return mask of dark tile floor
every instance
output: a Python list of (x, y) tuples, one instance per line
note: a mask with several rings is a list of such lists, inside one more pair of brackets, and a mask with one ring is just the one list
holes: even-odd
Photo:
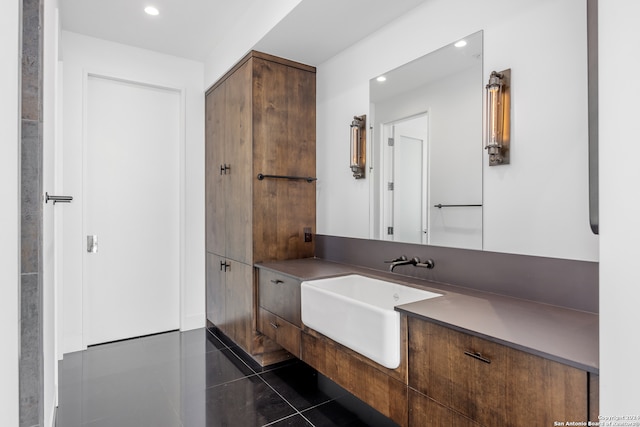
[(225, 344), (205, 329), (183, 332), (172, 332), (93, 347), (85, 351), (66, 354), (59, 367), (59, 402), (57, 427), (192, 427), (315, 426), (319, 427), (344, 426), (397, 426), (395, 424), (363, 403), (340, 387), (300, 361), (293, 361), (269, 368), (262, 368), (248, 360), (243, 360), (240, 349)]

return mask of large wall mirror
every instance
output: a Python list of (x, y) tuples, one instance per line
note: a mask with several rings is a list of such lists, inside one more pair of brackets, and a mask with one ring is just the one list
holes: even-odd
[(380, 171), (370, 181), (372, 198), (371, 202), (372, 238), (394, 241), (471, 249), (482, 249), (483, 201), (482, 186), (483, 176), (482, 115), (483, 85), (482, 49), (483, 33), (479, 31), (372, 79), (369, 84), (371, 129), (371, 160), (374, 170)]
[[(317, 228), (319, 234), (458, 248), (590, 261), (598, 261), (598, 237), (592, 234), (589, 221), (589, 119), (586, 0), (564, 0), (482, 1), (453, 0), (445, 2), (423, 2), (421, 6), (318, 66), (317, 91)], [(510, 164), (489, 167), (482, 140), (484, 90), (492, 71), (511, 70)], [(354, 115), (367, 114), (368, 152), (366, 179), (354, 180), (349, 168), (341, 167), (349, 157), (349, 126)], [(455, 43), (464, 39), (468, 45), (456, 48)], [(381, 74), (387, 78), (383, 83), (376, 80)]]

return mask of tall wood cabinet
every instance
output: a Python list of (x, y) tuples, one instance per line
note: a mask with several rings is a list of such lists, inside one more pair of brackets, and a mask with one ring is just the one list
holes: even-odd
[(258, 179), (259, 174), (292, 177), (315, 177), (315, 68), (255, 51), (249, 54), (206, 92), (206, 269), (206, 311), (208, 324), (215, 326), (263, 365), (279, 360), (279, 347), (256, 330), (258, 306), (254, 263), (267, 261), (310, 257), (314, 255), (314, 244), (310, 238), (315, 235), (315, 181), (281, 178)]

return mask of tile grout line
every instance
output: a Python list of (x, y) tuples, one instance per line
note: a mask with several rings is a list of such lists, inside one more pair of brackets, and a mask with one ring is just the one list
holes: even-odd
[[(207, 333), (209, 334), (219, 342), (236, 357), (256, 375), (274, 392), (295, 411), (294, 413), (264, 425), (263, 427), (266, 427), (295, 416), (299, 415), (312, 427), (316, 427), (307, 417), (282, 395), (267, 381), (260, 375), (274, 370), (278, 368), (260, 373), (257, 372), (242, 359), (232, 348), (227, 345), (210, 331), (206, 328)], [(330, 402), (336, 400), (336, 397), (327, 401), (309, 408), (305, 409), (305, 412), (311, 409), (316, 408)], [(248, 378), (254, 375), (243, 377)], [(229, 382), (241, 380), (237, 379)]]
[[(301, 415), (301, 412), (283, 396), (261, 376), (259, 375), (258, 375), (263, 382), (281, 398), (292, 408), (293, 408), (296, 413)], [(284, 417), (287, 418), (289, 417)]]
[(300, 414), (303, 419), (308, 422), (311, 427), (315, 427), (315, 426), (305, 415), (301, 413), (302, 414)]
[[(248, 375), (218, 384), (210, 386), (205, 386), (204, 390), (212, 389), (239, 381), (245, 379), (253, 377), (258, 375), (255, 371), (242, 360), (236, 353), (232, 351), (230, 347), (228, 346), (217, 337), (206, 330), (207, 334), (210, 334), (214, 338), (221, 344), (223, 348), (217, 348), (214, 343), (214, 349), (209, 351), (205, 351), (205, 355), (209, 353), (218, 352), (222, 352), (222, 350), (228, 350), (246, 366), (254, 373)], [(177, 417), (178, 421), (180, 422), (180, 426), (184, 427), (184, 421), (181, 416), (177, 411), (174, 403), (169, 398), (168, 400), (172, 410)], [(161, 381), (160, 383), (162, 388), (165, 394), (169, 394), (168, 393), (165, 386)]]
[[(305, 412), (311, 409), (316, 408), (332, 401), (336, 400), (336, 397), (320, 404), (308, 408), (301, 412), (264, 379), (263, 377), (244, 361), (232, 348), (228, 346), (221, 340), (211, 332), (207, 328), (207, 333), (211, 334), (214, 338), (218, 340), (224, 347), (230, 351), (246, 366), (252, 371), (272, 390), (290, 406), (294, 409), (295, 413), (274, 421), (263, 426), (266, 427), (289, 418), (299, 415), (312, 427), (316, 427), (308, 418), (304, 416), (302, 412)], [(278, 368), (274, 368), (274, 369), (263, 372), (262, 373), (273, 371)]]
[[(270, 369), (261, 370), (258, 363), (258, 369), (254, 369), (250, 363), (251, 359), (245, 360), (238, 354), (241, 348), (235, 345), (231, 346), (227, 345), (218, 337), (205, 330), (208, 333), (205, 335), (206, 347), (204, 353), (205, 354), (227, 350), (226, 356), (237, 368), (242, 371), (242, 366), (248, 368), (248, 374), (241, 377), (210, 386), (205, 385), (204, 390), (216, 388), (243, 380), (258, 376), (262, 382), (267, 385), (268, 389), (283, 400), (294, 412), (290, 414), (261, 425), (264, 427), (272, 427), (278, 424), (295, 423), (298, 415), (301, 417), (307, 427), (315, 427), (314, 423), (309, 420), (306, 416), (312, 410), (335, 401), (340, 397), (334, 397), (322, 402), (300, 410), (288, 399), (283, 396), (276, 388), (278, 383), (277, 381), (272, 385), (269, 380), (270, 375), (266, 376), (262, 374), (272, 373), (290, 365), (275, 366)], [(165, 398), (171, 409), (171, 413), (176, 417), (175, 427), (186, 427), (189, 420), (183, 418), (179, 411), (179, 402), (169, 397), (169, 390), (170, 385), (163, 381), (158, 381), (157, 384), (162, 392), (161, 395)], [(81, 352), (80, 358), (78, 361), (80, 366), (79, 370), (84, 376), (85, 372), (85, 366), (88, 360), (85, 356), (89, 355), (91, 349), (86, 349)], [(109, 419), (112, 416), (108, 415), (89, 420), (81, 416), (81, 427), (87, 427), (97, 421)], [(144, 349), (147, 343), (140, 336), (128, 341), (137, 349), (141, 344)], [(153, 364), (152, 370), (162, 368), (162, 363)], [(236, 364), (234, 357), (240, 360), (243, 364)], [(60, 361), (63, 368), (66, 361), (64, 359)], [(85, 411), (84, 404), (80, 409), (81, 413)], [(97, 345), (95, 351), (100, 350)], [(172, 357), (171, 362), (175, 361)], [(183, 358), (181, 354), (180, 359)]]
[(304, 413), (317, 408), (323, 406), (327, 404), (335, 401), (339, 399), (340, 398), (332, 398), (326, 401), (309, 407), (301, 411), (300, 412), (302, 416)]
[(175, 401), (174, 403), (170, 397), (169, 398), (169, 393), (163, 381), (158, 381), (164, 393), (165, 397), (169, 403), (169, 405), (176, 416), (179, 422), (181, 427), (184, 427), (184, 423), (181, 414), (177, 412)]
[(296, 411), (290, 415), (274, 421), (263, 426), (264, 427), (269, 426), (286, 419), (299, 415), (313, 427), (314, 426), (296, 407), (283, 396), (265, 379), (260, 375), (258, 375), (262, 381), (292, 408)]
[[(272, 426), (280, 422), (296, 416), (301, 414), (298, 413), (294, 413), (292, 414), (287, 416), (276, 420), (271, 422), (267, 424), (262, 425), (261, 427), (267, 427)], [(313, 427), (314, 427), (312, 423), (311, 425)], [(303, 417), (305, 420), (307, 419)]]
[(262, 377), (261, 374), (272, 371), (272, 370), (259, 373), (243, 360), (233, 349), (228, 346), (217, 337), (212, 334), (215, 338), (223, 344), (227, 350), (228, 350), (248, 368), (255, 374), (247, 376), (238, 379), (227, 382), (229, 383), (254, 376), (256, 376), (275, 393), (287, 404), (292, 408), (295, 412), (287, 416), (273, 421), (263, 426), (264, 427), (272, 425), (286, 419), (299, 415), (314, 427), (312, 423), (305, 417), (304, 417), (300, 411), (283, 396)]

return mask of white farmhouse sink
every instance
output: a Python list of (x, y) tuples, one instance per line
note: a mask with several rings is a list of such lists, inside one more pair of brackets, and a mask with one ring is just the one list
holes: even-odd
[(302, 322), (308, 327), (315, 330), (384, 366), (391, 369), (397, 368), (400, 363), (400, 314), (394, 310), (395, 306), (441, 296), (440, 294), (354, 274), (332, 278), (304, 281), (301, 286), (301, 308)]

